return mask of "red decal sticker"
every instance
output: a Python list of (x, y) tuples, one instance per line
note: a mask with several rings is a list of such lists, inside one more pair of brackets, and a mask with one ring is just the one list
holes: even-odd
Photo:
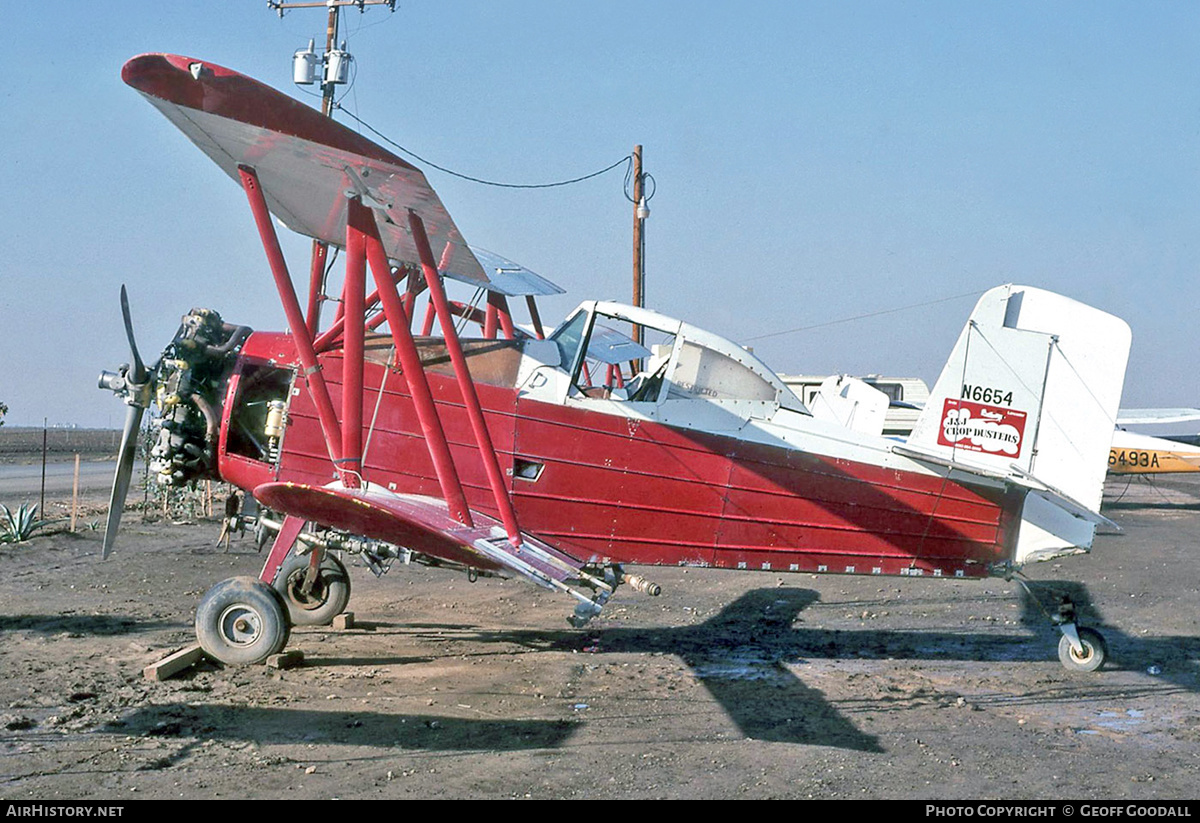
[(962, 400), (947, 398), (944, 403), (943, 414), (938, 436), (938, 444), (966, 450), (1006, 456), (1015, 458), (1019, 455), (1027, 416), (1025, 412)]

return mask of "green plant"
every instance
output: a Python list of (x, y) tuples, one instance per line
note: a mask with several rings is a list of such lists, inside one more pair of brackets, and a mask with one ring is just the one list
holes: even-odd
[(38, 505), (29, 506), (22, 504), (15, 514), (6, 506), (0, 505), (3, 513), (0, 517), (0, 543), (17, 543), (26, 541), (38, 530), (52, 521), (37, 518)]

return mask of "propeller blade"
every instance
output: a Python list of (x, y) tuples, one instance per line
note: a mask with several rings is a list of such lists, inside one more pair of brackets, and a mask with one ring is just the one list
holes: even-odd
[(116, 538), (131, 478), (142, 417), (144, 410), (141, 406), (130, 405), (127, 412), (118, 461), (111, 493), (107, 523), (102, 548), (102, 559), (106, 559), (110, 554)]
[(132, 354), (133, 360), (132, 372), (131, 376), (134, 383), (139, 385), (145, 382), (147, 375), (147, 371), (138, 351), (134, 335), (126, 288), (122, 283), (120, 295), (121, 305), (125, 329)]

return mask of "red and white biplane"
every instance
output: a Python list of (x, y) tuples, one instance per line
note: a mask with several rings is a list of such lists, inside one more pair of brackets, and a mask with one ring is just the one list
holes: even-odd
[[(738, 344), (648, 309), (586, 301), (545, 339), (532, 297), (557, 289), (526, 270), (470, 248), (421, 171), (385, 149), (281, 93), (212, 62), (152, 53), (129, 60), (122, 76), (244, 189), (291, 331), (264, 332), (227, 324), (213, 310), (193, 310), (152, 368), (138, 357), (124, 291), (121, 298), (134, 363), (100, 379), (130, 406), (104, 546), (106, 556), (116, 536), (143, 410), (157, 406), (151, 468), (165, 484), (220, 477), (253, 495), (275, 536), (260, 576), (225, 580), (206, 593), (195, 616), (198, 639), (208, 654), (227, 663), (259, 662), (286, 645), (291, 625), (328, 622), (346, 606), (350, 582), (338, 555), (353, 552), (376, 571), (402, 560), (530, 580), (572, 598), (576, 625), (596, 615), (622, 582), (654, 594), (656, 586), (626, 572), (626, 565), (685, 565), (735, 569), (963, 578), (1008, 575), (1028, 561), (1091, 547), (1099, 502), (1131, 335), (1121, 319), (1031, 287), (1003, 286), (985, 294), (971, 316), (912, 438), (903, 444), (814, 418), (771, 370)], [(1090, 670), (1103, 662), (1105, 642), (1062, 607), (1060, 655), (1067, 666)], [(281, 252), (272, 218), (315, 240), (306, 312)], [(319, 317), (328, 246), (339, 248), (346, 270), (338, 315), (324, 330)], [(485, 311), (448, 300), (443, 277), (487, 289)], [(508, 299), (525, 296), (535, 332), (514, 325)], [(454, 327), (457, 316), (479, 321), (481, 335), (462, 340)], [(416, 300), (427, 290), (429, 311), (423, 328), (413, 333)], [(656, 343), (643, 349), (620, 333), (640, 325)]]

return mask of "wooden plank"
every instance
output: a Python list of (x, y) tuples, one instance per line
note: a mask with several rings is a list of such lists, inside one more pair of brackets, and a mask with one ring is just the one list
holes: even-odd
[(266, 665), (271, 668), (278, 669), (286, 669), (293, 668), (301, 664), (304, 658), (303, 653), (297, 649), (292, 649), (281, 653), (269, 656), (266, 661)]
[(147, 666), (143, 670), (143, 675), (146, 680), (162, 681), (196, 664), (205, 657), (203, 650), (197, 645), (193, 645), (173, 653), (157, 663)]

